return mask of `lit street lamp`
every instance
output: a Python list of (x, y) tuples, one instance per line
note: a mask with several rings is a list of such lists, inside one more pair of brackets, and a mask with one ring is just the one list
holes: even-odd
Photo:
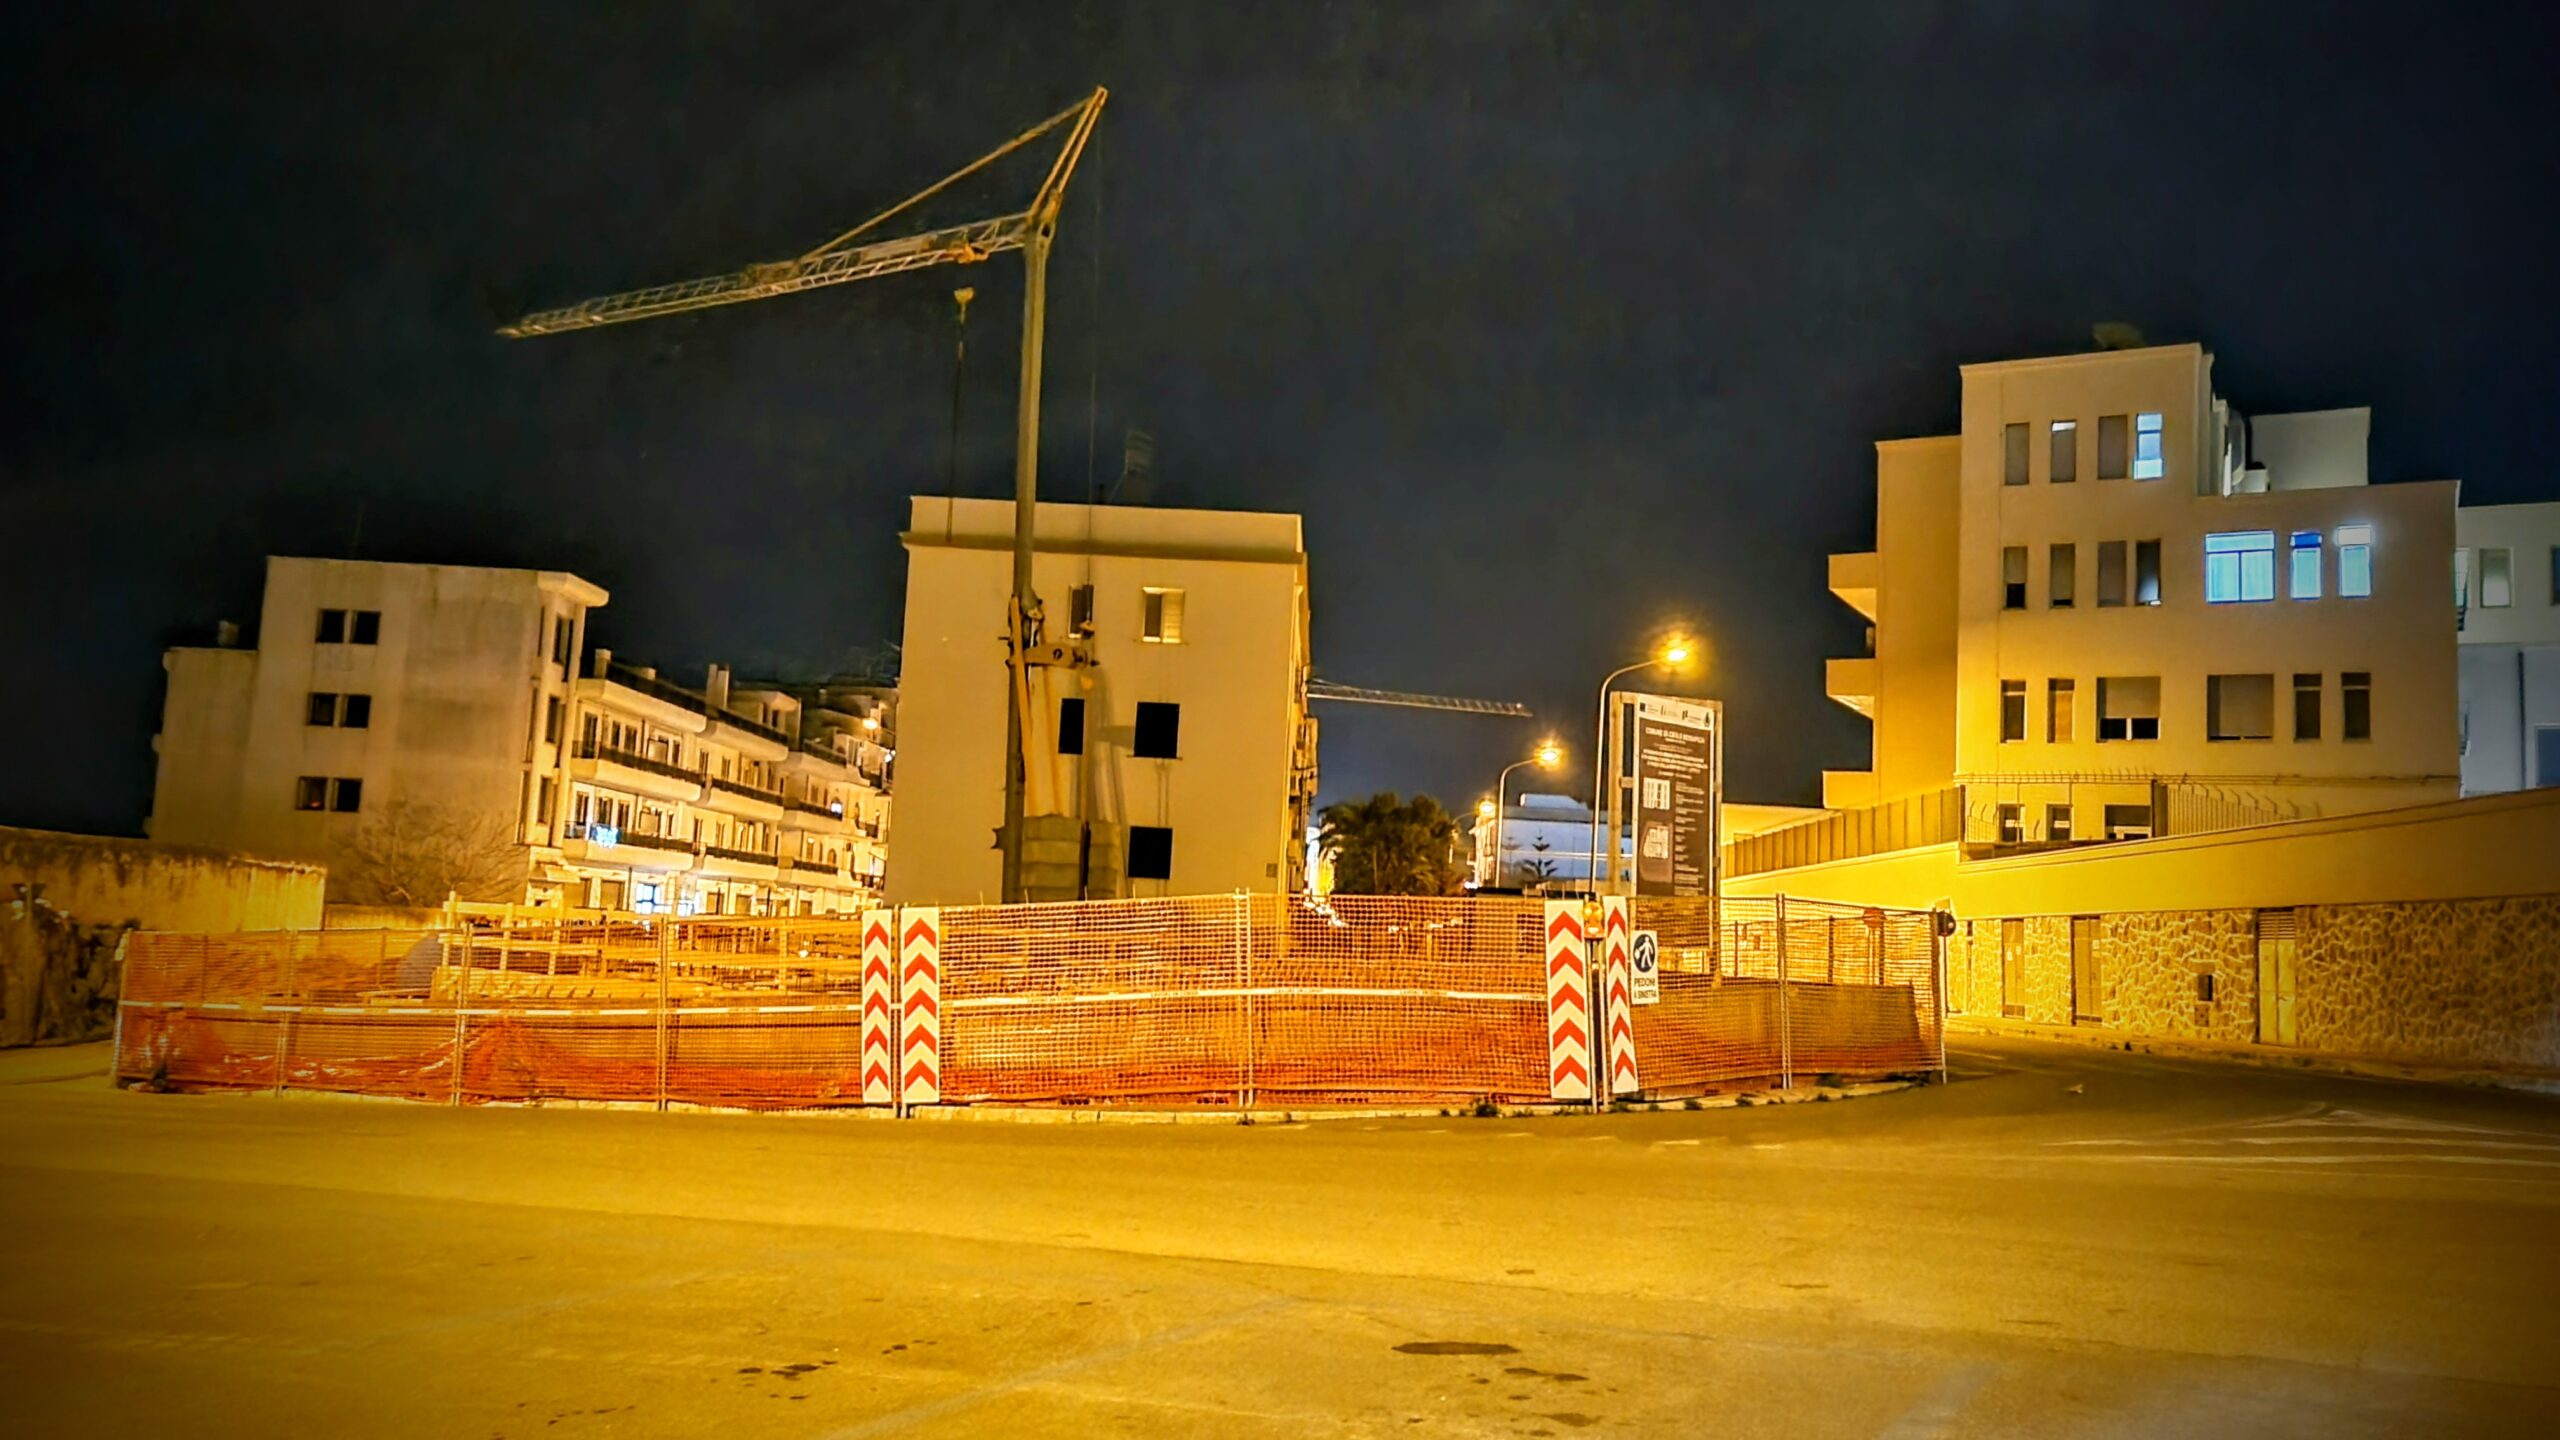
[[(1609, 690), (1618, 678), (1639, 670), (1654, 668), (1676, 671), (1686, 666), (1695, 649), (1685, 637), (1674, 636), (1667, 640), (1652, 658), (1619, 668), (1604, 678), (1599, 688), (1590, 825), (1590, 846), (1586, 873), (1594, 896), (1600, 895), (1601, 843), (1601, 821), (1605, 758), (1608, 752)], [(1614, 882), (1616, 856), (1613, 835), (1610, 855), (1607, 861)]]
[(1516, 769), (1533, 764), (1543, 769), (1553, 770), (1562, 762), (1563, 750), (1552, 737), (1541, 741), (1530, 757), (1507, 766), (1499, 774), (1494, 798), (1479, 810), (1481, 814), (1492, 821), (1490, 874), (1492, 883), (1498, 888), (1501, 877), (1501, 845), (1502, 811), (1508, 776)]

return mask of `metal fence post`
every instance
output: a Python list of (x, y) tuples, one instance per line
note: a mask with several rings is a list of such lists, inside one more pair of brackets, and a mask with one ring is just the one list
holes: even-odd
[(1258, 1057), (1258, 1037), (1255, 1032), (1253, 997), (1251, 993), (1251, 912), (1249, 894), (1240, 888), (1232, 896), (1231, 915), (1234, 949), (1235, 983), (1238, 989), (1238, 1015), (1243, 1034), (1243, 1059), (1239, 1094), (1240, 1114), (1249, 1117), (1254, 1104), (1255, 1070)]
[(471, 932), (466, 928), (461, 949), (461, 964), (456, 980), (452, 1002), (455, 1021), (452, 1062), (452, 1085), (449, 1103), (456, 1106), (462, 1104), (468, 1039), (467, 1007), (473, 960)]
[(1792, 1031), (1788, 992), (1789, 950), (1785, 893), (1781, 892), (1774, 896), (1775, 964), (1777, 979), (1777, 1009), (1780, 1057), (1780, 1088), (1792, 1089)]
[(1931, 911), (1929, 917), (1931, 964), (1935, 981), (1938, 1078), (1940, 1084), (1948, 1083), (1946, 1047), (1946, 1023), (1949, 1000), (1948, 972), (1945, 962), (1945, 938), (1941, 931), (1937, 912)]
[(670, 994), (669, 971), (671, 956), (671, 926), (661, 917), (654, 921), (658, 944), (655, 1019), (656, 1060), (655, 1109), (662, 1113), (669, 1107), (668, 1088), (670, 1039), (669, 998)]

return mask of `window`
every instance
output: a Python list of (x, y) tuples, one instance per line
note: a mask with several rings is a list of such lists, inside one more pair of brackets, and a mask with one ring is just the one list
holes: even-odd
[(2292, 533), (2289, 584), (2290, 598), (2299, 600), (2320, 598), (2323, 592), (2322, 575), (2321, 537), (2318, 531), (2298, 531)]
[(2550, 559), (2551, 581), (2551, 603), (2556, 606), (2560, 606), (2560, 546), (2554, 546), (2551, 551)]
[(374, 645), (378, 643), (380, 626), (380, 613), (375, 611), (352, 611), (350, 615), (350, 626), (349, 643), (360, 645)]
[(2338, 594), (2343, 597), (2356, 598), (2370, 597), (2372, 590), (2371, 552), (2372, 526), (2360, 524), (2338, 527), (2334, 534), (2338, 552)]
[(2076, 482), (2077, 434), (2077, 420), (2057, 420), (2050, 424), (2049, 450), (2049, 481), (2056, 484)]
[(2134, 543), (2135, 563), (2134, 604), (2155, 607), (2161, 603), (2160, 560), (2160, 540), (2144, 540)]
[(347, 632), (347, 611), (339, 609), (324, 609), (319, 611), (316, 638), (317, 643), (344, 643)]
[(2126, 603), (2126, 575), (2127, 543), (2119, 540), (2099, 542), (2098, 553), (2096, 604), (2100, 607), (2120, 607)]
[(2298, 742), (2316, 741), (2320, 738), (2323, 678), (2320, 673), (2296, 673), (2293, 677), (2294, 696), (2293, 739)]
[(2466, 616), (2469, 600), (2469, 579), (2471, 568), (2472, 552), (2467, 549), (2457, 548), (2453, 556), (2453, 595), (2457, 617), (2457, 629), (2462, 628), (2460, 622)]
[(535, 819), (537, 823), (548, 824), (552, 818), (556, 794), (556, 782), (553, 776), (546, 775), (540, 778)]
[(1143, 590), (1143, 640), (1152, 643), (1176, 644), (1182, 642), (1185, 592), (1180, 589), (1151, 588)]
[(1998, 842), (2002, 844), (2017, 844), (2023, 841), (2022, 805), (2014, 803), (2004, 803), (1997, 805)]
[(1059, 710), (1057, 750), (1062, 755), (1082, 755), (1084, 751), (1085, 725), (1085, 701), (1081, 698), (1068, 698), (1061, 700)]
[(560, 743), (563, 735), (565, 712), (564, 703), (560, 697), (552, 696), (547, 699), (544, 728), (544, 738), (547, 743), (555, 745)]
[(1082, 636), (1091, 636), (1094, 632), (1094, 587), (1088, 583), (1071, 587), (1069, 607), (1069, 628), (1071, 633)]
[(2028, 482), (2029, 456), (2028, 426), (2022, 422), (2005, 425), (2004, 430), (2004, 460), (2003, 483), (2007, 486), (2025, 486)]
[(573, 793), (573, 823), (581, 832), (588, 824), (592, 808), (593, 797), (591, 793), (582, 790)]
[(2531, 788), (2560, 787), (2560, 726), (2534, 726), (2534, 749), (2536, 769)]
[(2027, 602), (2027, 551), (2025, 546), (2010, 546), (2003, 549), (2004, 610), (2024, 610)]
[(2342, 738), (2349, 741), (2365, 741), (2371, 739), (2371, 678), (2369, 672), (2343, 672), (2341, 678), (2342, 702)]
[(320, 811), (326, 809), (328, 781), (325, 777), (304, 776), (297, 779), (294, 804), (298, 811)]
[(2051, 608), (2070, 608), (2075, 604), (2076, 584), (2076, 545), (2070, 543), (2054, 544), (2049, 547), (2048, 601)]
[(2105, 837), (2110, 840), (2149, 838), (2151, 834), (2151, 808), (2147, 805), (2131, 805), (2109, 804), (2103, 807), (2103, 825)]
[(2102, 480), (2124, 479), (2128, 472), (2128, 415), (2101, 416), (2098, 422), (2097, 449), (2097, 479)]
[(2097, 681), (2098, 723), (2097, 739), (2101, 742), (2155, 740), (2159, 737), (2159, 678), (2155, 677), (2102, 677)]
[(2046, 743), (2067, 744), (2075, 740), (2076, 681), (2069, 679), (2049, 679), (2047, 686), (2047, 710)]
[(2512, 551), (2506, 548), (2484, 549), (2479, 552), (2481, 606), (2485, 608), (2509, 608), (2513, 602), (2512, 569)]
[(2160, 479), (2164, 473), (2163, 416), (2160, 412), (2146, 412), (2136, 416), (2134, 453), (2131, 467), (2132, 477), (2137, 480)]
[(366, 694), (348, 694), (341, 697), (339, 725), (345, 728), (369, 728), (370, 706), (370, 696)]
[(2023, 919), (2005, 919), (2000, 922), (2000, 947), (2002, 1014), (2007, 1017), (2023, 1017), (2025, 1013), (2025, 967), (2024, 924)]
[(2205, 536), (2205, 563), (2206, 599), (2209, 604), (2272, 600), (2274, 593), (2274, 534), (2270, 531), (2214, 533)]
[(1144, 758), (1178, 758), (1179, 704), (1164, 702), (1140, 702), (1136, 708), (1132, 754)]
[(1172, 831), (1169, 827), (1131, 826), (1129, 833), (1127, 874), (1130, 879), (1170, 880)]
[(2000, 684), (2001, 739), (2004, 743), (2025, 741), (2026, 736), (2026, 682), (2022, 680), (2002, 680)]
[(2072, 839), (2072, 808), (2068, 803), (2046, 805), (2044, 812), (2045, 835), (2049, 841), (2067, 842)]
[(2274, 680), (2271, 674), (2220, 674), (2207, 676), (2207, 738), (2212, 741), (2271, 740), (2273, 733)]
[(337, 695), (330, 692), (313, 692), (308, 696), (306, 720), (308, 726), (330, 726), (335, 723), (337, 708)]

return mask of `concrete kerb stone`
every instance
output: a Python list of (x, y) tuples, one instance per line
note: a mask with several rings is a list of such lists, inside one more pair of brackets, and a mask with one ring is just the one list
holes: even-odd
[(2542, 1094), (2560, 1094), (2560, 1072), (2441, 1065), (2338, 1052), (2133, 1034), (2096, 1027), (2050, 1025), (1981, 1017), (1949, 1017), (1949, 1033), (2030, 1038), (2101, 1049), (2377, 1079), (2509, 1089)]

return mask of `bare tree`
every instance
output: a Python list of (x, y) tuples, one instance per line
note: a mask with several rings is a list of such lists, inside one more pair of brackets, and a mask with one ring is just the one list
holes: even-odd
[(331, 875), (333, 898), (350, 903), (422, 907), (442, 904), (450, 894), (466, 901), (503, 901), (521, 898), (527, 875), (526, 851), (517, 842), (514, 824), (502, 814), (396, 800), (368, 819), (344, 847)]

